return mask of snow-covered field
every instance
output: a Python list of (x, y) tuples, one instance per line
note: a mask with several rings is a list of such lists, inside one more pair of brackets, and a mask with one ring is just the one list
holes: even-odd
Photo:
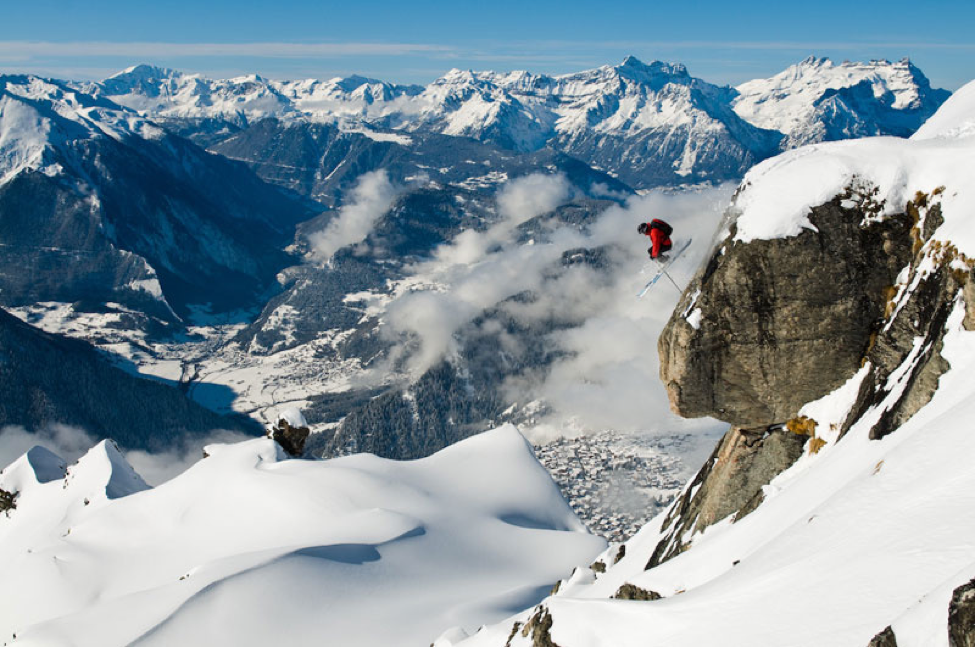
[(106, 440), (65, 471), (63, 461), (44, 449), (34, 449), (2, 472), (0, 488), (19, 494), (0, 526), (0, 568), (8, 585), (0, 588), (0, 636), (19, 645), (266, 645), (270, 644), (425, 645), (453, 626), (470, 631), (538, 601), (576, 563), (587, 562), (605, 546), (604, 541), (587, 533), (533, 455), (529, 444), (510, 426), (480, 435), (420, 461), (398, 462), (360, 455), (325, 461), (285, 460), (274, 442), (264, 439), (207, 447), (208, 456), (178, 478), (150, 489)]

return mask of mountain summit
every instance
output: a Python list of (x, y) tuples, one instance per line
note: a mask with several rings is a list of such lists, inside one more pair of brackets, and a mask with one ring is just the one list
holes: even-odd
[(894, 63), (884, 60), (862, 63), (846, 61), (837, 65), (827, 58), (810, 57), (772, 77), (750, 81), (737, 87), (738, 96), (733, 101), (735, 112), (752, 124), (784, 132), (788, 148), (810, 143), (879, 135), (910, 136), (951, 94), (947, 91), (932, 88), (926, 76), (906, 58)]

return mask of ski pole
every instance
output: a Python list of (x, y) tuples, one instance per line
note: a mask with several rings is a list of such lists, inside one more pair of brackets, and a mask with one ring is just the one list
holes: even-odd
[(678, 291), (678, 292), (683, 293), (683, 291), (672, 278), (666, 270), (662, 270), (662, 272), (670, 281)]

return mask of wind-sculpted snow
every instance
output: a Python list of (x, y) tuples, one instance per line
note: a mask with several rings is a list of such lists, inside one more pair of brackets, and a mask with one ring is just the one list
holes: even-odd
[(66, 471), (47, 450), (32, 450), (0, 474), (0, 488), (16, 494), (16, 508), (0, 519), (0, 564), (6, 581), (22, 583), (0, 589), (0, 635), (17, 635), (18, 644), (70, 645), (201, 645), (334, 644), (357, 645), (426, 644), (456, 624), (470, 631), (536, 602), (575, 563), (592, 558), (605, 544), (585, 531), (523, 439), (511, 426), (492, 431), (420, 461), (399, 463), (364, 454), (326, 461), (285, 460), (275, 442), (265, 439), (207, 447), (208, 456), (180, 476), (149, 490), (110, 443), (101, 443)]

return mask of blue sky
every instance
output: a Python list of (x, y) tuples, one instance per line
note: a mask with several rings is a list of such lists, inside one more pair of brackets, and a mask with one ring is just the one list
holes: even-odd
[(844, 61), (910, 57), (937, 86), (955, 89), (975, 77), (975, 3), (971, 0), (885, 1), (819, 0), (813, 3), (707, 0), (581, 2), (576, 0), (405, 1), (361, 0), (357, 2), (186, 0), (159, 0), (152, 2), (105, 0), (0, 0), (0, 71), (33, 73), (63, 78), (98, 79), (133, 64), (145, 62), (218, 77), (255, 72), (273, 78), (322, 78), (357, 73), (398, 82), (427, 83), (453, 67), (562, 73), (620, 62), (626, 55), (686, 63), (692, 74), (715, 83), (735, 84), (752, 78), (769, 76), (812, 54)]

